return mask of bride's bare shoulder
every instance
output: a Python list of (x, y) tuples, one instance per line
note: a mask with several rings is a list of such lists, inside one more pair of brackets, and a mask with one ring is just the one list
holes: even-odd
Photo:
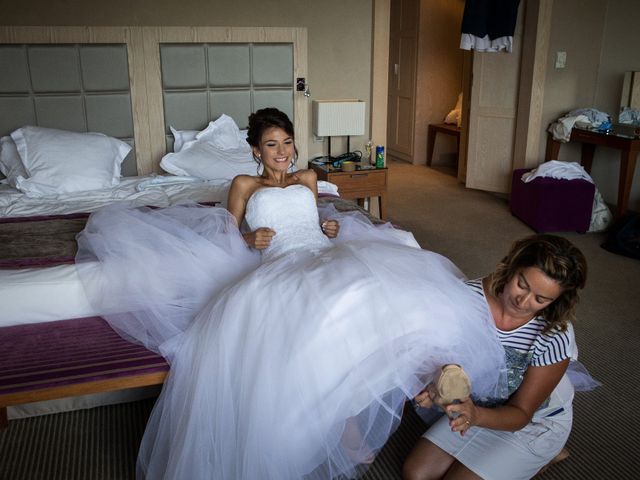
[(237, 190), (241, 191), (254, 189), (258, 185), (260, 184), (260, 178), (254, 176), (241, 174), (233, 178), (231, 185), (231, 190)]
[(310, 169), (304, 170), (299, 170), (294, 173), (293, 177), (297, 179), (297, 183), (308, 185), (312, 184), (316, 182), (317, 178), (316, 172)]
[(259, 177), (256, 177), (248, 175), (237, 175), (232, 181), (229, 192), (229, 197), (242, 199), (246, 201), (256, 189), (258, 189), (261, 185)]

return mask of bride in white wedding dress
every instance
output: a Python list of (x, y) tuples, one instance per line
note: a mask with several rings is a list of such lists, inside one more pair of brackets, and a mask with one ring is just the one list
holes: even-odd
[[(440, 255), (420, 249), (411, 235), (388, 226), (374, 226), (359, 214), (340, 214), (333, 209), (317, 213), (315, 172), (286, 173), (295, 153), (292, 125), (286, 115), (274, 109), (264, 109), (251, 115), (248, 140), (264, 168), (262, 176), (239, 176), (232, 182), (227, 209), (185, 206), (154, 210), (115, 206), (94, 213), (79, 238), (78, 268), (90, 299), (119, 333), (163, 354), (171, 364), (170, 373), (149, 420), (139, 452), (137, 476), (149, 479), (321, 479), (355, 475), (372, 459), (398, 424), (404, 403), (420, 391), (446, 363), (460, 363), (471, 377), (476, 397), (500, 396), (505, 358), (485, 303), (466, 286), (457, 267)], [(245, 220), (249, 228), (242, 235), (238, 228)]]

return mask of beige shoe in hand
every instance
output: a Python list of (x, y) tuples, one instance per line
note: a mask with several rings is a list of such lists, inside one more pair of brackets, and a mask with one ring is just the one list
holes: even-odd
[(428, 387), (430, 396), (433, 402), (443, 407), (462, 399), (469, 397), (471, 390), (471, 385), (468, 376), (460, 366), (456, 364), (449, 364), (442, 367), (440, 374), (436, 381)]

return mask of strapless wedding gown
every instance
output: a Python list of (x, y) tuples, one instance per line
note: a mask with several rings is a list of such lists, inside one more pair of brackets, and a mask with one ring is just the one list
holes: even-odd
[(389, 226), (372, 226), (362, 215), (321, 212), (342, 222), (339, 237), (330, 241), (321, 231), (318, 211), (312, 191), (302, 185), (259, 189), (248, 201), (245, 218), (251, 230), (267, 226), (277, 231), (270, 246), (259, 255), (247, 248), (230, 215), (222, 209), (187, 206), (158, 210), (111, 207), (94, 214), (79, 239), (78, 268), (92, 298), (119, 332), (165, 354), (172, 368), (150, 418), (139, 453), (138, 476), (149, 479), (271, 479), (328, 478), (357, 475), (360, 464), (369, 462), (398, 424), (405, 400), (417, 394), (444, 363), (460, 363), (469, 373), (477, 396), (497, 396), (505, 358), (484, 300), (469, 290), (455, 266), (442, 256), (420, 249), (411, 235)]

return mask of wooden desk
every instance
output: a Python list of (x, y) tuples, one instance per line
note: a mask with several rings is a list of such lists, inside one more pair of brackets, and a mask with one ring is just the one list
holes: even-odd
[(348, 172), (344, 172), (339, 169), (334, 169), (328, 170), (326, 166), (321, 166), (311, 163), (310, 167), (316, 172), (318, 179), (330, 182), (338, 186), (338, 192), (340, 197), (348, 199), (357, 199), (359, 204), (363, 205), (363, 199), (373, 197), (378, 197), (379, 212), (381, 220), (385, 218), (385, 200), (387, 181), (387, 168), (359, 170)]
[(428, 124), (427, 149), (427, 157), (426, 162), (427, 166), (431, 166), (436, 135), (437, 133), (441, 133), (453, 136), (455, 137), (457, 142), (458, 154), (460, 150), (460, 136), (461, 128), (451, 124)]
[[(620, 216), (626, 212), (633, 179), (637, 155), (640, 150), (640, 138), (634, 138), (624, 137), (576, 128), (573, 128), (570, 138), (570, 142), (578, 142), (582, 143), (581, 163), (585, 170), (590, 174), (596, 146), (600, 145), (620, 150), (621, 152), (618, 191), (617, 214)], [(553, 139), (552, 135), (548, 133), (545, 161), (557, 159), (560, 148), (561, 142)]]

